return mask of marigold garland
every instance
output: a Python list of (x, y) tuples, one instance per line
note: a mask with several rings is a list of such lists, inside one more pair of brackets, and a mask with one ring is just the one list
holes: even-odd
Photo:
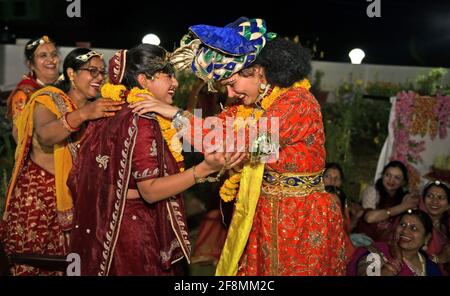
[[(243, 128), (245, 128), (248, 123), (255, 124), (259, 120), (266, 110), (268, 110), (275, 100), (279, 98), (282, 94), (286, 92), (291, 88), (304, 88), (309, 90), (311, 86), (308, 80), (304, 79), (295, 83), (292, 87), (288, 88), (282, 88), (276, 87), (272, 90), (268, 96), (264, 97), (261, 103), (262, 109), (241, 105), (238, 106), (234, 123), (234, 129), (237, 130)], [(220, 190), (219, 193), (220, 196), (223, 201), (228, 202), (234, 200), (238, 192), (241, 175), (242, 170), (238, 171), (233, 171), (229, 178), (225, 181)], [(250, 116), (254, 118), (251, 121), (247, 120)]]
[[(139, 94), (148, 94), (153, 95), (148, 90), (135, 87), (127, 93), (127, 88), (123, 85), (116, 85), (109, 83), (107, 83), (102, 86), (101, 90), (101, 94), (103, 98), (108, 98), (114, 101), (120, 101), (125, 99), (130, 104), (145, 100), (144, 98), (136, 96)], [(156, 117), (161, 129), (162, 134), (164, 139), (168, 146), (171, 153), (177, 162), (178, 163), (183, 163), (184, 158), (181, 152), (182, 150), (182, 145), (179, 139), (176, 137), (177, 131), (173, 126), (171, 121), (158, 115)], [(184, 168), (180, 168), (181, 171), (184, 171)]]

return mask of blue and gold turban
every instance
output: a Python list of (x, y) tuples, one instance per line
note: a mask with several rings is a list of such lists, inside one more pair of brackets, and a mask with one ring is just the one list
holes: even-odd
[(182, 38), (180, 47), (174, 51), (171, 57), (172, 64), (179, 70), (183, 70), (190, 67), (194, 74), (207, 83), (210, 91), (214, 91), (213, 82), (228, 78), (237, 72), (245, 68), (253, 62), (267, 42), (275, 38), (276, 34), (267, 32), (265, 21), (261, 19), (250, 19), (242, 17), (236, 21), (224, 27), (219, 27), (204, 25), (197, 25), (189, 27), (189, 33)]

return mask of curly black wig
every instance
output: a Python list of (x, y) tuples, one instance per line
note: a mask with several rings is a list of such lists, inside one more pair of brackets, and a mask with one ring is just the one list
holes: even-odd
[(307, 77), (311, 70), (311, 55), (308, 49), (303, 48), (301, 45), (285, 39), (280, 38), (276, 38), (265, 45), (256, 59), (252, 64), (252, 66), (259, 65), (264, 68), (267, 82), (275, 86), (284, 87), (288, 87), (294, 84), (294, 83)]

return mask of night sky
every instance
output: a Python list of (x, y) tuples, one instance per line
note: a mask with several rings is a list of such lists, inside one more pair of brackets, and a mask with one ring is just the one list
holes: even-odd
[(265, 2), (259, 2), (228, 0), (211, 2), (195, 0), (181, 2), (153, 0), (145, 1), (124, 1), (120, 4), (110, 1), (81, 0), (81, 18), (69, 18), (66, 14), (67, 1), (62, 0), (45, 1), (45, 11), (41, 19), (31, 22), (11, 20), (7, 23), (16, 36), (25, 38), (47, 34), (57, 41), (59, 45), (73, 46), (75, 41), (90, 41), (93, 47), (110, 48), (128, 48), (138, 44), (146, 33), (155, 33), (162, 39), (162, 46), (171, 51), (190, 25), (201, 23), (222, 26), (242, 16), (253, 18), (258, 17), (266, 20), (269, 31), (275, 32), (282, 36), (292, 37), (298, 35), (302, 44), (316, 44), (318, 51), (324, 51), (324, 60), (331, 61), (349, 62), (348, 51), (355, 47), (360, 47), (367, 53), (364, 63), (427, 66), (434, 67), (439, 66), (450, 67), (450, 0), (417, 1), (411, 0), (381, 0), (381, 18), (369, 18), (366, 14), (367, 0), (340, 0), (294, 1), (280, 0), (272, 1), (270, 5)]

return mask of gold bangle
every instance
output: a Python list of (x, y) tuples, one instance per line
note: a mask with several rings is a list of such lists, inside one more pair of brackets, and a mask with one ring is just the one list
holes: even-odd
[(217, 175), (214, 177), (209, 176), (205, 178), (198, 177), (195, 173), (195, 167), (198, 165), (194, 165), (196, 166), (193, 166), (193, 173), (195, 184), (210, 182), (211, 183), (220, 181), (221, 176), (224, 174), (226, 165), (224, 165)]
[(386, 210), (386, 215), (387, 213), (388, 217), (391, 217), (391, 210), (390, 212), (387, 208)]

